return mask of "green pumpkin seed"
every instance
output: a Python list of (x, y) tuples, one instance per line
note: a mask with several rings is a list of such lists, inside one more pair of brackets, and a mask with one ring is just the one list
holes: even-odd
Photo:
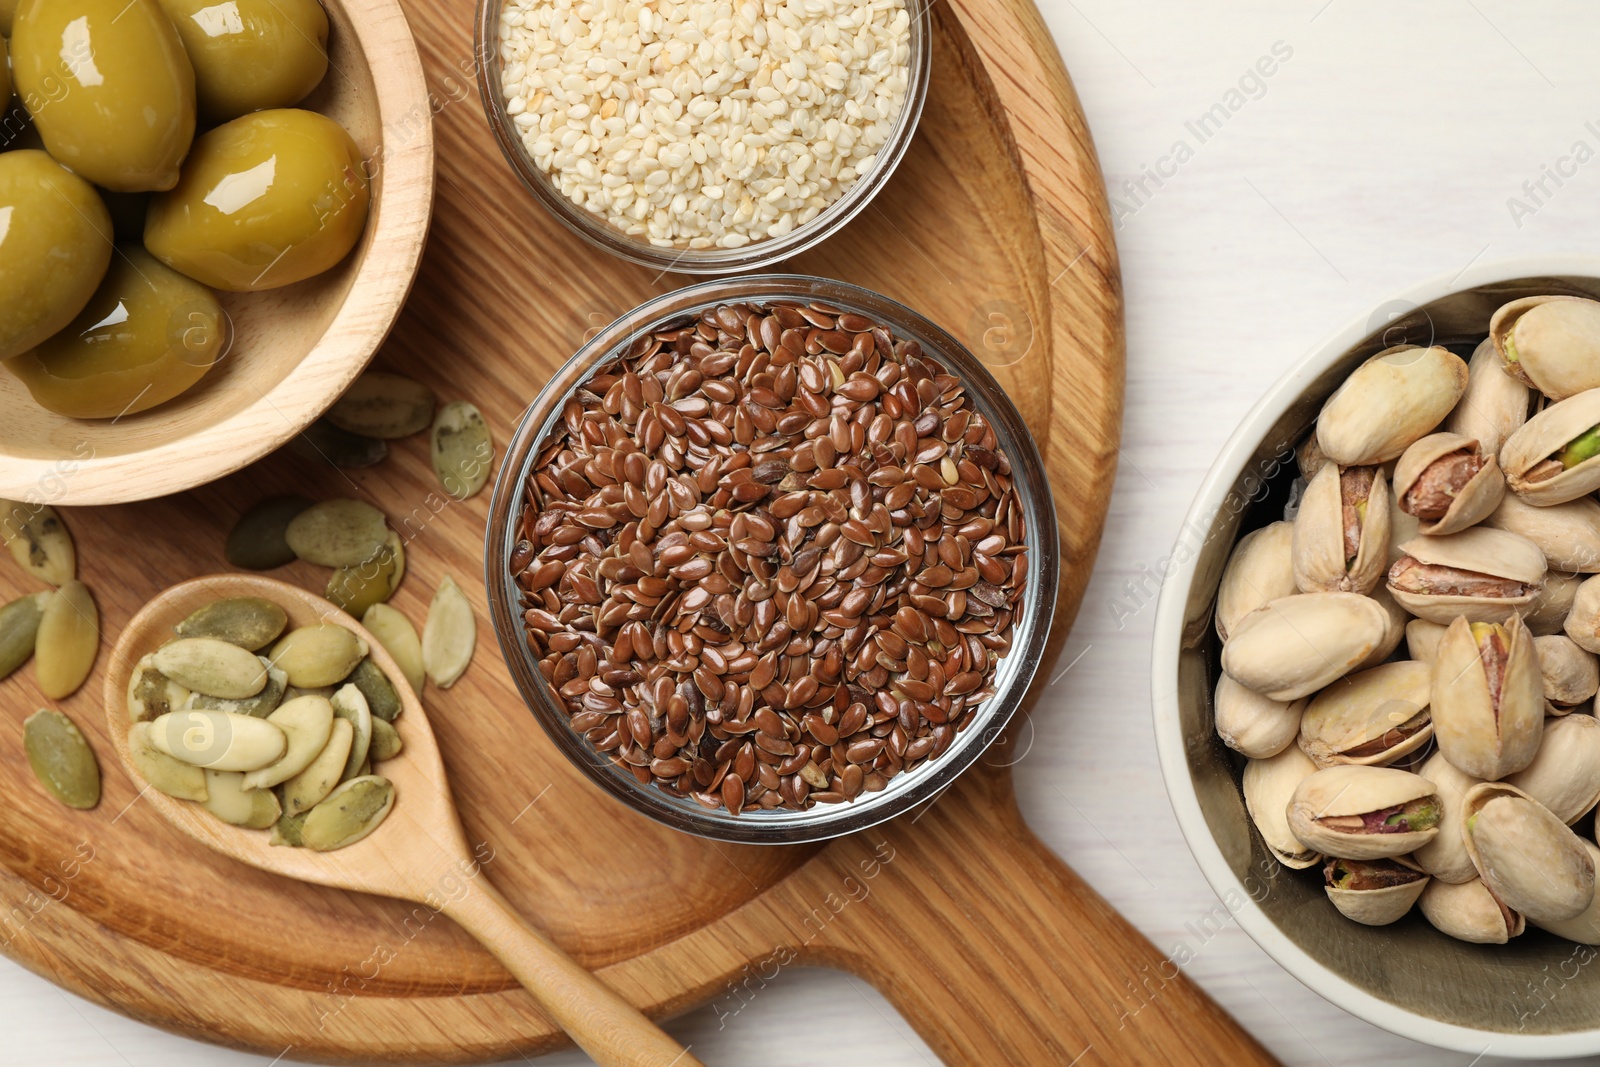
[(369, 758), (375, 762), (381, 762), (397, 757), (402, 750), (403, 743), (395, 727), (389, 722), (375, 717), (372, 721), (372, 737), (368, 752)]
[(282, 756), (269, 766), (245, 774), (245, 788), (250, 789), (268, 789), (284, 782), (305, 770), (329, 742), (333, 720), (333, 709), (330, 702), (317, 697), (306, 697), (284, 704), (265, 720), (283, 731), (287, 738), (287, 746)]
[(313, 505), (309, 499), (296, 495), (268, 498), (255, 505), (238, 520), (228, 535), (225, 546), (225, 557), (232, 566), (253, 570), (270, 570), (294, 561), (297, 557), (286, 541), (286, 530), (291, 521)]
[(178, 638), (154, 652), (153, 664), (158, 671), (194, 692), (231, 700), (238, 700), (258, 695), (268, 684), (268, 668), (260, 657), (236, 644), (212, 637)]
[(54, 586), (59, 587), (76, 578), (76, 559), (74, 543), (65, 525), (56, 511), (48, 505), (35, 506), (13, 501), (0, 501), (0, 539), (6, 543), (16, 561), (30, 573)]
[(405, 566), (404, 548), (397, 533), (391, 530), (383, 547), (374, 557), (352, 567), (343, 567), (336, 570), (330, 579), (326, 591), (327, 598), (352, 616), (359, 618), (373, 605), (387, 601), (398, 588)]
[(355, 730), (349, 721), (339, 718), (333, 720), (328, 742), (321, 751), (303, 771), (283, 783), (281, 794), (283, 813), (292, 817), (306, 812), (329, 795), (341, 780)]
[(301, 836), (307, 813), (291, 816), (284, 812), (272, 830), (268, 843), (273, 846), (302, 847)]
[(361, 375), (327, 413), (327, 421), (347, 431), (376, 438), (397, 439), (420, 432), (428, 427), (433, 418), (435, 398), (427, 386), (397, 374), (369, 370)]
[(393, 784), (385, 778), (370, 775), (353, 779), (340, 785), (323, 801), (311, 809), (302, 827), (301, 839), (304, 846), (319, 851), (330, 851), (351, 845), (365, 838), (383, 822), (393, 805), (395, 793)]
[(154, 654), (148, 654), (139, 661), (130, 676), (127, 698), (129, 722), (142, 723), (182, 708), (192, 696), (191, 691), (168, 678), (156, 668)]
[(182, 637), (210, 637), (229, 642), (253, 652), (262, 648), (282, 634), (288, 622), (287, 614), (281, 606), (260, 597), (236, 597), (219, 600), (198, 609), (176, 625), (175, 632)]
[(92, 809), (98, 804), (101, 792), (100, 770), (92, 749), (76, 725), (61, 712), (41, 709), (25, 721), (24, 738), (26, 754), (33, 773), (54, 797), (68, 807), (83, 810)]
[(201, 806), (220, 820), (231, 825), (251, 829), (263, 829), (275, 825), (281, 814), (281, 806), (276, 795), (270, 790), (246, 788), (244, 774), (206, 769), (204, 773), (208, 796)]
[(341, 626), (329, 623), (299, 628), (285, 635), (272, 649), (269, 659), (287, 674), (289, 685), (301, 688), (313, 688), (341, 683), (368, 653), (367, 645), (353, 632)]
[(476, 645), (476, 620), (470, 603), (451, 577), (446, 576), (437, 588), (430, 607), (422, 638), (423, 662), (429, 679), (440, 688), (449, 688), (460, 678), (470, 663)]
[(203, 802), (208, 798), (204, 772), (201, 768), (184, 763), (157, 749), (151, 739), (151, 722), (142, 721), (133, 723), (128, 735), (129, 758), (135, 769), (151, 788), (178, 799)]
[(251, 697), (234, 700), (209, 696), (204, 694), (194, 694), (180, 706), (185, 709), (212, 710), (229, 712), (259, 718), (267, 718), (283, 703), (287, 685), (287, 674), (262, 657), (258, 657), (267, 668), (267, 683), (259, 693)]
[(44, 695), (52, 699), (61, 699), (76, 691), (90, 675), (98, 652), (100, 637), (98, 609), (88, 588), (81, 581), (67, 580), (52, 596), (42, 612), (35, 647), (37, 684)]
[(34, 653), (38, 632), (44, 609), (54, 594), (45, 592), (22, 597), (0, 608), (0, 679), (6, 678), (26, 662)]
[(360, 768), (367, 759), (373, 732), (373, 719), (368, 704), (360, 690), (352, 684), (343, 686), (333, 697), (332, 704), (336, 718), (349, 722), (352, 728), (352, 743), (345, 762), (341, 769), (339, 781), (348, 780), (357, 776)]
[(386, 604), (374, 604), (362, 617), (363, 625), (394, 659), (415, 695), (422, 692), (425, 677), (420, 639), (414, 627), (399, 611)]
[(193, 766), (222, 771), (251, 771), (271, 765), (283, 755), (287, 747), (287, 737), (277, 725), (269, 721), (218, 711), (180, 710), (160, 716), (151, 722), (150, 742), (157, 750)]
[(326, 462), (343, 469), (359, 469), (375, 466), (386, 458), (389, 450), (387, 444), (382, 440), (345, 430), (326, 419), (319, 419), (311, 424), (290, 442), (290, 449), (304, 460), (312, 464)]
[(286, 688), (284, 695), (284, 702), (304, 696), (318, 696), (324, 699), (331, 699), (338, 686), (333, 685), (316, 687), (296, 687), (292, 685)]
[(351, 674), (348, 681), (356, 686), (365, 698), (373, 716), (391, 722), (397, 718), (403, 709), (399, 695), (389, 677), (369, 658), (362, 661)]
[(493, 442), (487, 423), (478, 408), (466, 401), (455, 401), (441, 408), (433, 424), (431, 440), (431, 458), (436, 475), (447, 493), (457, 499), (467, 499), (481, 490), (490, 473), (494, 454)]
[(386, 542), (388, 530), (384, 514), (369, 504), (358, 500), (338, 499), (312, 505), (289, 523), (285, 533), (286, 541), (300, 559), (323, 566), (340, 567), (357, 565), (375, 556)]

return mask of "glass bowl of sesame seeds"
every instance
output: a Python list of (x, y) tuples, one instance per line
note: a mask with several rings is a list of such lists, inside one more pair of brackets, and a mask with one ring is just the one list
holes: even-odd
[(923, 0), (748, 0), (736, 5), (710, 0), (664, 4), (651, 0), (480, 0), (476, 44), (479, 87), (489, 124), (513, 170), (542, 205), (578, 235), (621, 258), (666, 271), (705, 275), (741, 273), (772, 265), (815, 245), (848, 223), (886, 183), (911, 143), (926, 98), (932, 42), (931, 15)]
[(872, 826), (929, 801), (979, 758), (1015, 714), (1042, 658), (1056, 603), (1058, 560), (1054, 509), (1040, 454), (1015, 408), (983, 365), (949, 334), (918, 313), (867, 289), (806, 275), (765, 275), (701, 283), (651, 300), (598, 333), (552, 378), (523, 416), (497, 477), (484, 550), (490, 613), (509, 671), (538, 722), (574, 765), (624, 804), (683, 831), (734, 842), (789, 843), (820, 840)]

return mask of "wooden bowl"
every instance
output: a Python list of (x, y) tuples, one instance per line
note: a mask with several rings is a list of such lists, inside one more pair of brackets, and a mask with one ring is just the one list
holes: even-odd
[(339, 266), (316, 278), (262, 293), (218, 294), (233, 323), (234, 339), (227, 354), (196, 387), (164, 405), (116, 420), (79, 421), (44, 411), (15, 376), (0, 372), (0, 497), (58, 504), (103, 504), (155, 498), (211, 481), (265, 456), (297, 434), (324, 411), (366, 366), (394, 323), (416, 273), (431, 214), (434, 179), (432, 117), (418, 52), (398, 0), (322, 0), (330, 18), (329, 71), (320, 87), (300, 106), (339, 120), (360, 146), (373, 171), (371, 214), (359, 245)]

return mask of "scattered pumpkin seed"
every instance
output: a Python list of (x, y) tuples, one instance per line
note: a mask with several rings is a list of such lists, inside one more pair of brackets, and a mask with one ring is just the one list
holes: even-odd
[(44, 609), (53, 593), (46, 592), (24, 596), (0, 608), (0, 679), (4, 679), (24, 664), (34, 653), (38, 632)]
[(385, 778), (367, 775), (344, 783), (310, 811), (302, 827), (301, 838), (304, 846), (317, 851), (330, 851), (351, 845), (365, 838), (383, 822), (393, 805), (395, 793), (393, 784)]
[(234, 597), (219, 600), (198, 609), (176, 625), (175, 632), (181, 637), (210, 637), (229, 642), (254, 652), (264, 647), (282, 634), (289, 620), (282, 606), (260, 597)]
[(342, 779), (354, 734), (354, 729), (349, 721), (338, 717), (333, 722), (327, 743), (306, 768), (283, 783), (281, 794), (283, 814), (292, 817), (306, 812), (329, 795)]
[(131, 673), (127, 696), (129, 720), (134, 723), (146, 722), (183, 707), (192, 695), (191, 691), (162, 674), (155, 666), (155, 654), (148, 654), (140, 660)]
[(213, 637), (178, 638), (154, 652), (153, 664), (158, 671), (194, 692), (226, 699), (237, 700), (258, 695), (268, 684), (268, 668), (260, 657), (236, 644)]
[(8, 545), (15, 560), (30, 573), (57, 588), (76, 578), (76, 558), (73, 540), (58, 513), (49, 505), (38, 506), (12, 501), (0, 501), (0, 539)]
[(228, 535), (225, 546), (225, 557), (231, 565), (251, 570), (270, 570), (294, 561), (297, 557), (286, 541), (286, 530), (291, 521), (311, 506), (312, 502), (303, 496), (291, 495), (268, 498), (257, 504), (240, 517)]
[(287, 736), (287, 746), (282, 756), (271, 765), (246, 773), (244, 786), (249, 789), (268, 789), (284, 782), (305, 770), (328, 743), (333, 721), (333, 709), (330, 702), (316, 697), (305, 697), (282, 705), (265, 720), (278, 727)]
[(151, 738), (152, 724), (146, 720), (133, 723), (128, 735), (129, 760), (151, 788), (175, 798), (203, 803), (208, 797), (204, 771), (200, 768), (180, 761), (156, 748)]
[(368, 752), (369, 758), (376, 762), (382, 762), (396, 757), (402, 750), (403, 744), (397, 730), (390, 722), (374, 717), (372, 721), (372, 737)]
[(82, 810), (92, 809), (98, 804), (101, 792), (100, 770), (93, 751), (77, 726), (60, 711), (41, 709), (24, 721), (24, 738), (26, 754), (34, 775), (57, 800), (69, 807)]
[(374, 604), (362, 617), (362, 624), (393, 658), (415, 694), (421, 694), (425, 677), (422, 658), (421, 641), (414, 627), (399, 611), (386, 604)]
[(208, 796), (201, 806), (224, 823), (250, 829), (263, 829), (275, 825), (281, 814), (281, 805), (276, 795), (270, 790), (250, 789), (245, 786), (245, 774), (207, 769), (204, 773)]
[(346, 685), (337, 691), (332, 701), (335, 717), (348, 722), (352, 728), (352, 742), (339, 776), (340, 781), (348, 780), (357, 776), (360, 769), (367, 759), (373, 732), (373, 720), (368, 703), (359, 689), (353, 685)]
[(325, 418), (334, 425), (350, 432), (376, 438), (395, 439), (412, 435), (428, 428), (434, 413), (435, 397), (427, 387), (407, 377), (387, 372), (369, 370), (362, 374), (330, 409)]
[(370, 504), (352, 499), (337, 499), (314, 504), (291, 520), (285, 532), (286, 541), (300, 559), (323, 566), (340, 567), (357, 565), (375, 556), (386, 542), (388, 530), (384, 515)]
[(455, 401), (440, 409), (433, 423), (431, 439), (431, 457), (436, 476), (448, 494), (463, 501), (481, 490), (489, 475), (494, 454), (493, 442), (487, 423), (478, 408), (466, 401)]
[(75, 692), (90, 674), (98, 652), (100, 637), (98, 609), (88, 588), (81, 581), (67, 580), (47, 602), (41, 616), (35, 647), (37, 684), (44, 695), (52, 699), (61, 699)]
[(253, 771), (271, 765), (284, 755), (289, 740), (283, 730), (271, 721), (218, 711), (181, 710), (160, 716), (151, 722), (150, 741), (157, 750), (193, 766), (222, 771)]
[(234, 700), (196, 693), (181, 705), (184, 709), (213, 710), (223, 711), (266, 719), (283, 703), (287, 685), (287, 674), (263, 657), (258, 657), (267, 668), (267, 683), (259, 693), (250, 697)]
[(422, 638), (422, 656), (428, 678), (439, 688), (449, 688), (461, 677), (470, 663), (476, 645), (476, 620), (470, 603), (451, 577), (445, 576), (437, 588), (431, 603)]
[(301, 835), (308, 812), (293, 816), (283, 813), (273, 828), (268, 843), (273, 846), (302, 847)]
[(345, 679), (368, 652), (365, 642), (350, 630), (335, 624), (326, 623), (296, 629), (281, 638), (271, 651), (270, 659), (287, 674), (289, 685), (301, 688), (312, 688), (336, 684)]
[(326, 591), (327, 598), (352, 616), (359, 618), (373, 605), (387, 601), (398, 588), (405, 566), (404, 548), (398, 534), (390, 530), (384, 545), (372, 558), (354, 566), (337, 568), (329, 581)]
[(338, 468), (357, 469), (375, 466), (386, 458), (389, 450), (385, 441), (346, 430), (323, 418), (313, 422), (290, 442), (290, 447), (296, 455), (311, 463), (327, 462)]
[(348, 680), (357, 687), (365, 698), (373, 716), (391, 722), (399, 716), (402, 710), (401, 700), (391, 681), (378, 665), (369, 658), (362, 661), (351, 674)]

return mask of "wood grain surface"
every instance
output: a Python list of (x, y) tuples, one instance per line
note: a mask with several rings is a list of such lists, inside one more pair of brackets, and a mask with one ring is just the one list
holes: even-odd
[[(669, 1015), (714, 998), (731, 1006), (787, 965), (812, 962), (849, 968), (877, 984), (950, 1063), (1268, 1062), (1263, 1052), (1032, 836), (1018, 817), (1003, 753), (977, 767), (929, 807), (881, 828), (819, 848), (734, 847), (691, 839), (625, 811), (590, 788), (544, 739), (516, 696), (483, 623), (478, 660), (456, 688), (423, 694), (472, 846), (489, 881), (563, 947), (650, 1014)], [(16, 740), (0, 750), (0, 898), (10, 911), (0, 938), (8, 954), (78, 992), (162, 1027), (301, 1060), (467, 1062), (555, 1048), (563, 1038), (489, 955), (429, 909), (302, 885), (216, 859), (166, 825), (109, 758), (103, 804), (88, 816), (55, 809), (33, 783)], [(788, 266), (870, 286), (919, 308), (961, 337), (994, 368), (1045, 445), (1061, 523), (1062, 572), (1055, 642), (1063, 641), (1089, 575), (1109, 497), (1120, 417), (1123, 357), (1120, 286), (1103, 191), (1080, 108), (1034, 8), (1019, 0), (962, 0), (937, 6), (934, 81), (921, 133), (890, 185), (847, 231)], [(378, 363), (480, 404), (503, 441), (526, 402), (589, 330), (677, 281), (596, 257), (537, 210), (496, 154), (471, 88), (470, 2), (411, 0), (407, 6), (434, 96), (439, 185), (434, 228), (417, 287)], [(411, 439), (378, 468), (342, 472), (288, 449), (207, 488), (142, 504), (67, 512), (89, 582), (113, 633), (166, 584), (222, 569), (221, 537), (239, 512), (270, 492), (358, 496), (380, 505), (407, 539), (410, 573), (393, 604), (419, 624), (434, 586), (448, 572), (481, 602), (481, 538), (488, 496), (449, 505), (433, 485), (422, 439)], [(95, 679), (64, 706), (107, 754)], [(0, 690), (13, 722), (40, 700), (27, 668)], [(296, 563), (276, 576), (319, 589), (328, 572)], [(2, 570), (0, 595), (23, 590), (14, 570)]]

